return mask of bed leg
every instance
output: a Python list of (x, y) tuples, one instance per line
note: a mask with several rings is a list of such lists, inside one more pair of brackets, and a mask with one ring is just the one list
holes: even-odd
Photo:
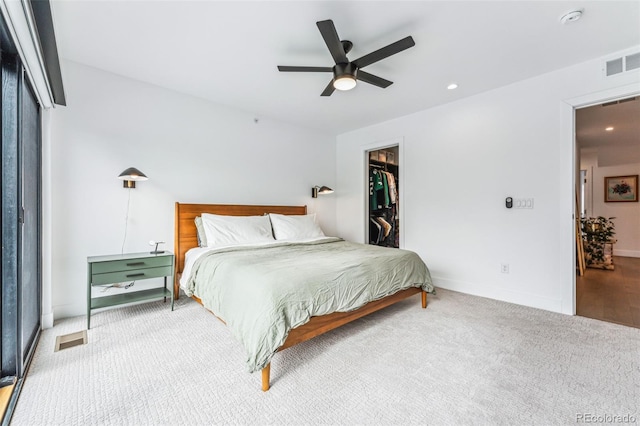
[(422, 308), (426, 308), (427, 306), (427, 292), (423, 290), (422, 291)]
[(270, 388), (270, 364), (269, 362), (262, 370), (262, 391), (268, 391)]

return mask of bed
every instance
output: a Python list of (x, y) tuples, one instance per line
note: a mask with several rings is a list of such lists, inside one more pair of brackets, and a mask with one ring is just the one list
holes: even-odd
[[(232, 329), (232, 333), (245, 345), (244, 335), (238, 335), (238, 323), (244, 321), (244, 317), (235, 320), (236, 312), (243, 309), (244, 304), (259, 303), (242, 315), (262, 315), (260, 303), (271, 298), (262, 285), (252, 287), (255, 276), (250, 276), (248, 272), (257, 271), (257, 265), (237, 266), (244, 264), (234, 263), (248, 260), (270, 262), (265, 268), (272, 270), (273, 261), (281, 257), (289, 262), (312, 258), (325, 251), (340, 253), (345, 252), (346, 257), (360, 255), (360, 250), (383, 250), (385, 255), (405, 253), (418, 259), (407, 265), (417, 265), (418, 276), (422, 282), (397, 284), (388, 288), (367, 276), (367, 287), (375, 289), (377, 296), (366, 295), (360, 296), (361, 289), (353, 292), (358, 295), (357, 308), (340, 311), (331, 311), (332, 307), (314, 308), (314, 312), (331, 312), (317, 315), (299, 315), (293, 320), (287, 318), (284, 322), (287, 329), (263, 330), (268, 335), (270, 347), (260, 348), (255, 359), (251, 358), (250, 371), (260, 369), (262, 377), (262, 391), (268, 391), (270, 386), (270, 360), (275, 353), (329, 331), (416, 294), (421, 294), (422, 307), (427, 308), (427, 292), (433, 290), (429, 273), (424, 264), (415, 253), (402, 250), (369, 247), (365, 245), (346, 242), (336, 238), (320, 238), (306, 242), (295, 242), (279, 241), (265, 246), (235, 247), (207, 250), (194, 262), (192, 253), (200, 251), (195, 219), (205, 213), (228, 216), (261, 216), (266, 214), (289, 215), (307, 215), (306, 206), (269, 206), (247, 205), (197, 204), (175, 203), (175, 232), (176, 276), (174, 284), (174, 294), (178, 299), (181, 285), (184, 292), (209, 310)], [(226, 307), (224, 300), (232, 300), (227, 295), (228, 291), (244, 292), (235, 295), (235, 300), (246, 297), (240, 306)], [(354, 266), (347, 266), (339, 275), (367, 267), (368, 254)], [(297, 284), (283, 280), (276, 285), (285, 288), (288, 293)], [(250, 338), (260, 339), (262, 331), (253, 329), (258, 324), (254, 320)], [(310, 275), (301, 274), (306, 277), (305, 285), (298, 285), (298, 289), (306, 289)], [(265, 305), (263, 313), (270, 313), (273, 309)], [(330, 296), (331, 303), (340, 304), (334, 300), (341, 297)], [(304, 266), (300, 267), (291, 269), (304, 271)], [(414, 280), (413, 275), (403, 280)], [(348, 282), (357, 281), (347, 276)], [(289, 311), (307, 311), (298, 308)], [(188, 252), (191, 259), (185, 262)], [(387, 276), (379, 272), (377, 276)]]

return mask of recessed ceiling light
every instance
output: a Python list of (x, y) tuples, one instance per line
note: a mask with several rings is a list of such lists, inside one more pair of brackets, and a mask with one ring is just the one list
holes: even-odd
[(455, 83), (451, 83), (453, 84), (449, 84), (447, 87), (448, 90), (452, 90), (458, 88), (458, 85)]
[(612, 126), (605, 128), (606, 131), (610, 131), (609, 132), (614, 130), (614, 127), (610, 127)]
[(566, 13), (560, 18), (560, 22), (563, 24), (568, 24), (566, 23), (574, 22), (580, 19), (584, 11), (580, 10), (574, 10)]

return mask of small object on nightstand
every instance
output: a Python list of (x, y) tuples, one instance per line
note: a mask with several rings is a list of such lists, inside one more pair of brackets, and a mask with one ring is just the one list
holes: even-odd
[(158, 246), (159, 244), (163, 244), (166, 242), (162, 241), (154, 241), (153, 240), (149, 241), (149, 243), (151, 246), (155, 245), (155, 249), (149, 253), (154, 254), (160, 254), (164, 253), (164, 251), (160, 251), (158, 250)]

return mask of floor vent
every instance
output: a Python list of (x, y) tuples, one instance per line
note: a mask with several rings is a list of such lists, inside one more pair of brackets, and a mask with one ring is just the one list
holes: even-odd
[(606, 61), (604, 69), (605, 73), (607, 77), (619, 74), (640, 68), (640, 52), (628, 55), (627, 55), (607, 61)]
[(55, 347), (54, 352), (57, 352), (61, 350), (66, 349), (77, 346), (87, 344), (87, 334), (86, 330), (78, 332), (69, 334), (56, 337)]

